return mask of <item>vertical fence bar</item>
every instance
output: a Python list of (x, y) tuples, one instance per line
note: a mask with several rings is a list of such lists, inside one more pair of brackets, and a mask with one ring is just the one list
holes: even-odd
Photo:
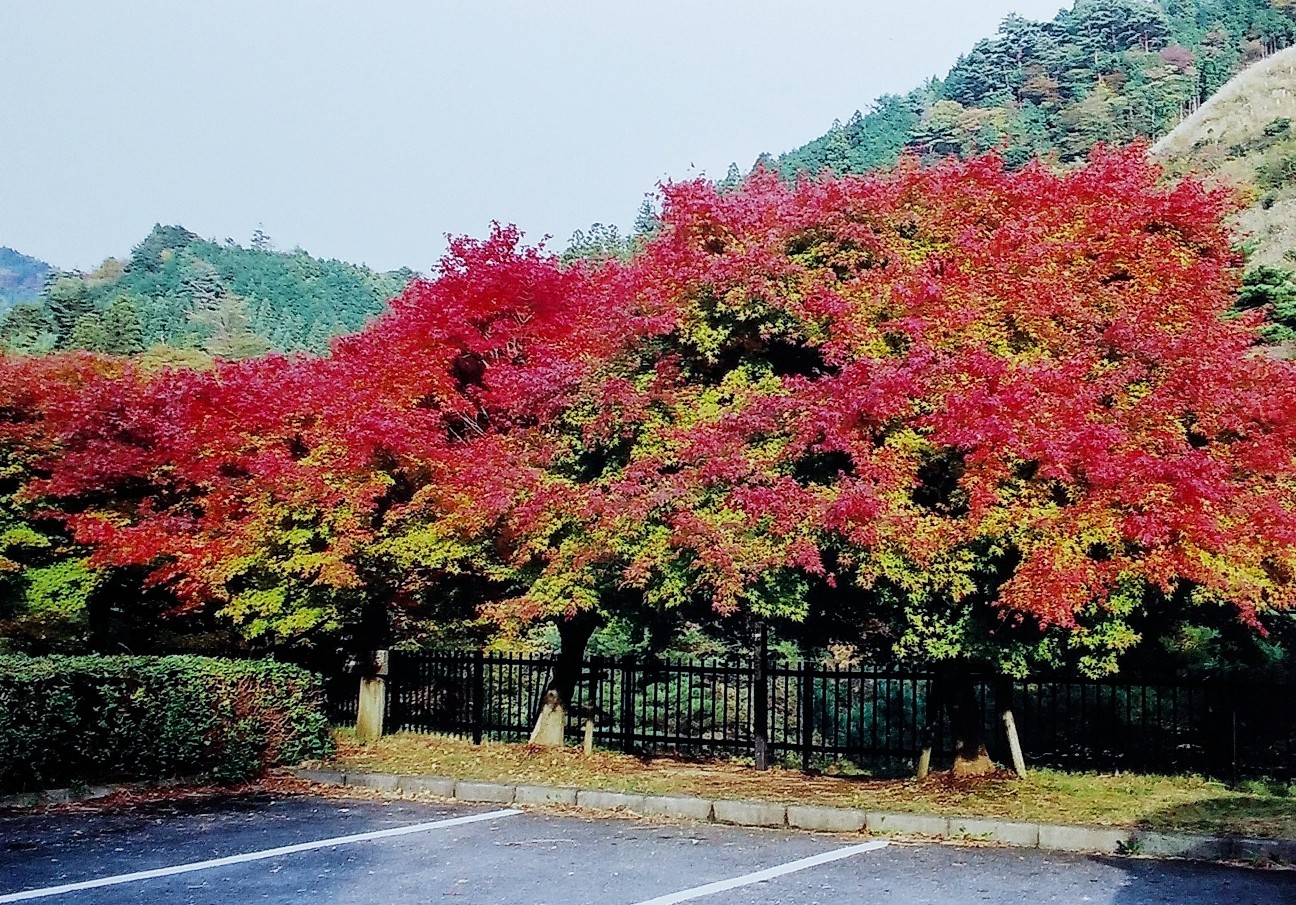
[(484, 668), (484, 652), (479, 649), (473, 653), (472, 674), (472, 736), (474, 745), (480, 745), (483, 739), (484, 725), (484, 699), (485, 691)]
[(652, 684), (652, 695), (656, 694), (656, 685), (649, 682), (651, 675), (649, 669), (644, 669), (638, 679), (640, 693), (636, 698), (637, 726), (643, 727), (642, 737), (646, 749), (651, 747), (651, 726), (647, 718), (648, 708), (649, 688)]
[(670, 749), (677, 752), (680, 750), (682, 731), (682, 717), (680, 705), (684, 677), (679, 668), (681, 662), (678, 658), (666, 662), (667, 679), (665, 691), (666, 699), (664, 726), (664, 735), (673, 740), (669, 744)]
[[(854, 699), (855, 678), (852, 674), (852, 669), (848, 665), (845, 678), (846, 720), (844, 747), (848, 749), (856, 748), (852, 731), (852, 727), (855, 723), (854, 718)], [(842, 675), (841, 663), (835, 666), (834, 713), (834, 721), (840, 726)], [(861, 670), (860, 675), (860, 699), (863, 700), (863, 674)], [(858, 734), (862, 737), (862, 731), (856, 727)]]
[(800, 687), (798, 693), (800, 706), (799, 727), (802, 769), (807, 772), (810, 770), (814, 746), (814, 673), (812, 661), (803, 658), (800, 662)]
[(1228, 712), (1229, 710), (1230, 780), (1233, 784), (1237, 784), (1239, 763), (1238, 752), (1238, 712), (1236, 688), (1233, 681), (1229, 680), (1224, 687), (1229, 703)]
[(763, 623), (759, 631), (759, 642), (752, 668), (753, 700), (751, 717), (752, 721), (753, 747), (755, 766), (757, 770), (768, 770), (770, 765), (769, 750), (769, 720), (767, 666), (767, 629)]
[(712, 744), (712, 750), (714, 754), (719, 717), (718, 710), (719, 706), (718, 691), (720, 686), (715, 673), (712, 669), (713, 664), (705, 660), (701, 660), (702, 674), (702, 685), (709, 698), (709, 720), (707, 724), (707, 738)]
[(717, 686), (722, 689), (720, 727), (720, 735), (721, 743), (727, 747), (730, 740), (729, 709), (730, 696), (732, 685), (727, 661), (721, 661), (717, 666)]
[(881, 679), (875, 672), (871, 680), (870, 687), (869, 722), (870, 746), (875, 754), (879, 748), (879, 723), (878, 712), (879, 690)]
[(622, 750), (628, 754), (634, 752), (634, 737), (635, 721), (634, 708), (635, 704), (634, 685), (634, 671), (633, 660), (627, 656), (622, 658), (621, 667), (620, 726), (622, 737)]

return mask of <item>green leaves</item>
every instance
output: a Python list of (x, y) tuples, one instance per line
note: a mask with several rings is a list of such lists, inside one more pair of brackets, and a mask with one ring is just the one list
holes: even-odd
[(0, 655), (0, 792), (18, 792), (93, 782), (203, 776), (227, 783), (251, 778), (267, 767), (328, 755), (332, 746), (318, 677), (297, 667), (268, 661), (225, 661), (199, 657), (58, 657), (36, 658)]

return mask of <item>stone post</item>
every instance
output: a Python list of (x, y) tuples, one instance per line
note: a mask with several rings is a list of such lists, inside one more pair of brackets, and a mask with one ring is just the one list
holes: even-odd
[(388, 671), (388, 651), (381, 650), (374, 653), (374, 669), (370, 672), (362, 674), (360, 679), (359, 702), (356, 726), (357, 739), (362, 742), (376, 741), (383, 734), (387, 691), (386, 687)]

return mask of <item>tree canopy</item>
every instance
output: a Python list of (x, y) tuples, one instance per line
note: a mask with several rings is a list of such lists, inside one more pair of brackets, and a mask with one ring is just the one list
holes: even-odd
[(193, 372), (96, 357), (4, 358), (8, 513), (60, 525), (68, 555), (112, 579), (133, 575), (177, 613), (219, 612), (258, 645), (345, 636), (387, 641), (413, 637), (438, 620), (517, 627), (539, 620), (772, 620), (908, 658), (978, 660), (1018, 673), (1037, 662), (1071, 662), (1101, 674), (1138, 640), (1140, 619), (1168, 604), (1216, 609), (1253, 628), (1291, 608), (1296, 547), (1296, 388), (1290, 364), (1254, 354), (1259, 318), (1225, 318), (1241, 277), (1222, 224), (1228, 200), (1190, 180), (1169, 186), (1138, 149), (1097, 152), (1086, 166), (1062, 174), (1037, 163), (1015, 171), (996, 156), (791, 184), (768, 172), (723, 191), (701, 180), (668, 187), (656, 231), (628, 260), (566, 261), (524, 244), (515, 229), (454, 242), (435, 279), (414, 281), (385, 314), (320, 357), (265, 355)]

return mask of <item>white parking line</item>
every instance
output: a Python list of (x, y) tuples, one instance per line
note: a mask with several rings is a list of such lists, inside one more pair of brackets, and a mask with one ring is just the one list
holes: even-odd
[(764, 881), (819, 865), (843, 859), (864, 852), (884, 848), (889, 844), (885, 841), (875, 841), (834, 850), (726, 880), (719, 881), (642, 901), (634, 905), (672, 905), (740, 887)]
[(0, 895), (0, 904), (60, 895), (71, 892), (121, 884), (273, 858), (301, 852), (411, 834), (436, 829), (497, 819), (523, 813), (515, 809), (505, 809), (490, 812), (337, 837), (168, 867), (135, 872), (57, 886)]

